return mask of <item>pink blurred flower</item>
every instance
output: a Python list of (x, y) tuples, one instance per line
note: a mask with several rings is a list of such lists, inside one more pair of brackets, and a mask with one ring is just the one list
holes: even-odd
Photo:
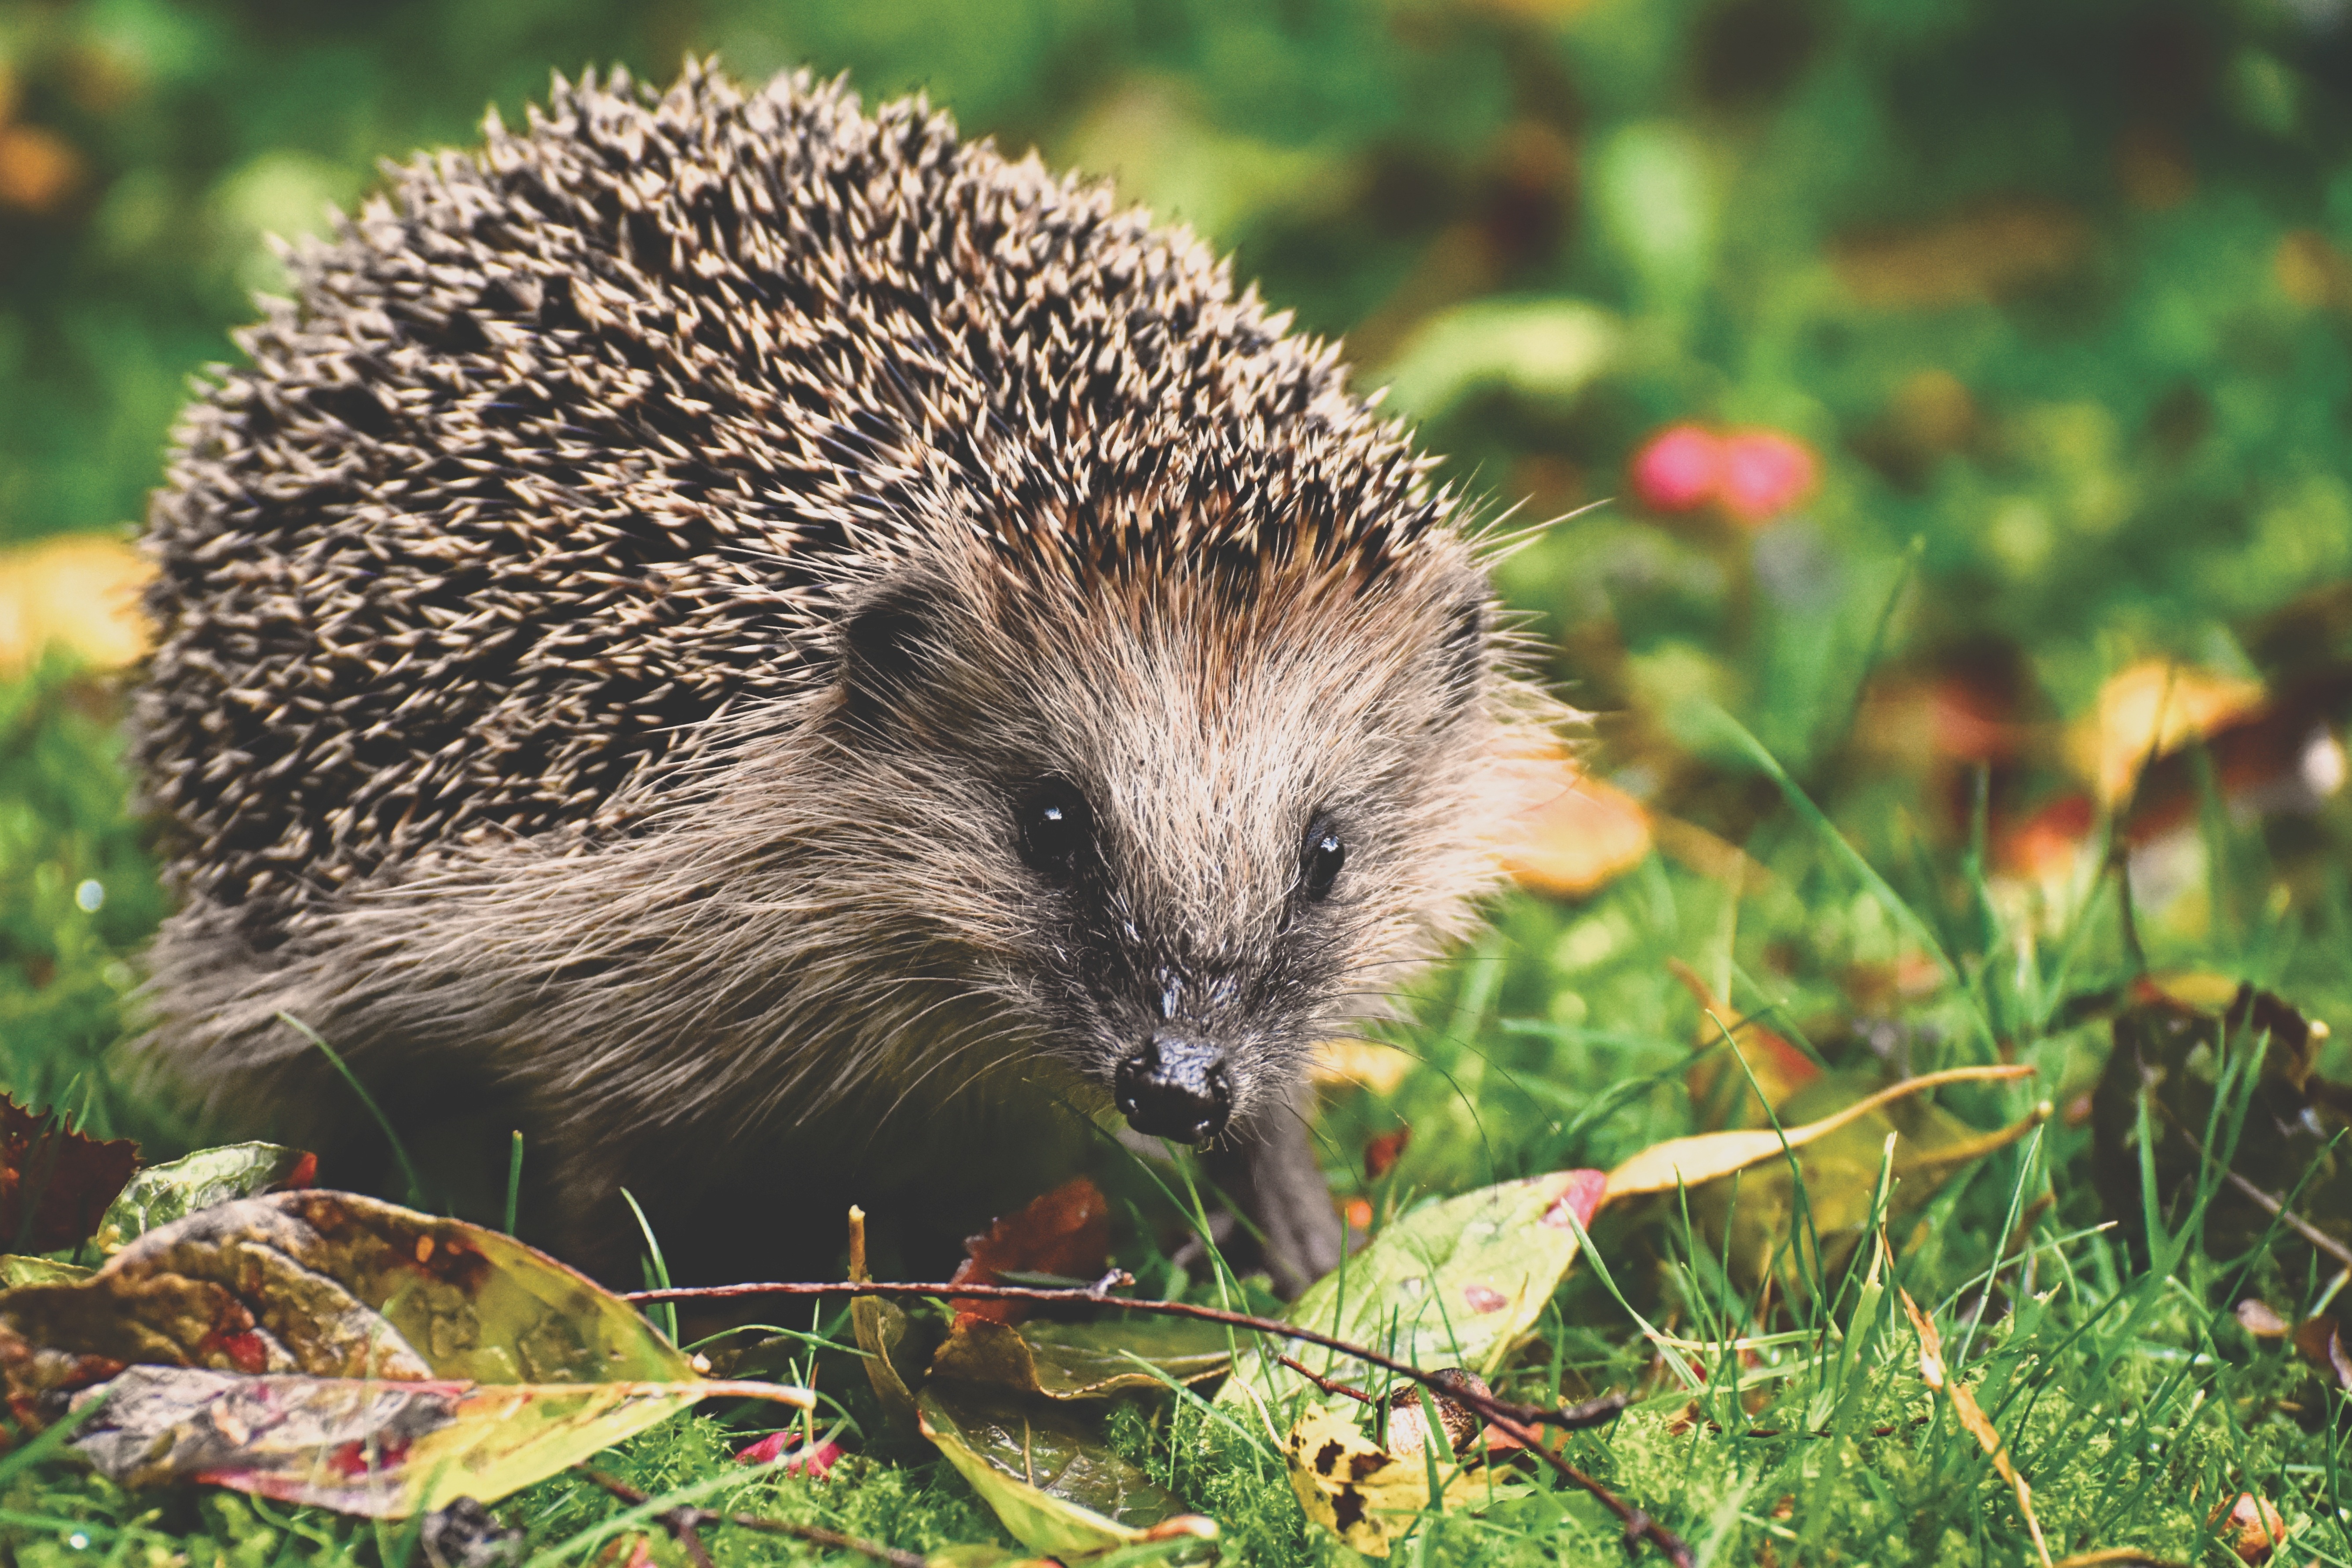
[(734, 1455), (738, 1463), (765, 1465), (789, 1454), (781, 1468), (787, 1474), (803, 1474), (813, 1479), (823, 1479), (845, 1452), (838, 1443), (829, 1440), (796, 1452), (793, 1447), (800, 1433), (797, 1427), (780, 1430), (740, 1449)]
[(1672, 426), (1655, 435), (1637, 451), (1630, 466), (1631, 481), (1637, 499), (1648, 510), (1664, 512), (1685, 511), (1702, 505), (1717, 495), (1726, 467), (1726, 445), (1720, 437), (1698, 426), (1687, 423)]
[(1784, 433), (1768, 428), (1750, 428), (1733, 433), (1723, 442), (1718, 499), (1725, 510), (1737, 521), (1750, 525), (1762, 525), (1791, 509), (1811, 493), (1819, 479), (1818, 461), (1807, 445)]

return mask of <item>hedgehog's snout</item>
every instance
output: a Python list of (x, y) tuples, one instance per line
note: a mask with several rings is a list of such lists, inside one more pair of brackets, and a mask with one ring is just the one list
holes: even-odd
[(1204, 1040), (1162, 1031), (1152, 1035), (1118, 1067), (1113, 1082), (1117, 1104), (1137, 1132), (1196, 1144), (1215, 1136), (1224, 1128), (1232, 1105), (1231, 1080), (1224, 1052)]

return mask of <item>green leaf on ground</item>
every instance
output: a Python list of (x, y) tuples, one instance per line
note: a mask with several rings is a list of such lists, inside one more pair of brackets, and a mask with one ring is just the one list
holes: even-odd
[[(1578, 1255), (1578, 1226), (1589, 1220), (1607, 1180), (1599, 1171), (1579, 1170), (1496, 1184), (1415, 1209), (1381, 1229), (1344, 1268), (1310, 1287), (1284, 1314), (1286, 1321), (1420, 1366), (1459, 1366), (1487, 1375), (1534, 1323)], [(1219, 1391), (1218, 1404), (1240, 1404), (1249, 1390), (1271, 1405), (1289, 1397), (1303, 1384), (1275, 1361), (1280, 1348), (1262, 1345), (1244, 1352), (1235, 1375)]]
[(106, 1211), (92, 1238), (100, 1252), (110, 1255), (142, 1235), (217, 1204), (254, 1196), (273, 1186), (307, 1187), (317, 1158), (303, 1151), (267, 1142), (243, 1142), (196, 1151), (182, 1158), (137, 1171)]
[(1131, 1546), (1147, 1540), (1155, 1527), (1205, 1542), (1214, 1539), (1214, 1526), (1205, 1521), (1177, 1525), (1189, 1518), (1180, 1501), (1111, 1447), (1098, 1420), (1065, 1404), (1030, 1400), (966, 1384), (927, 1387), (916, 1401), (922, 1432), (986, 1501), (1010, 1533), (1034, 1551), (1061, 1555)]
[(1125, 1391), (1142, 1391), (1202, 1381), (1223, 1371), (1230, 1362), (1231, 1331), (1213, 1323), (1174, 1317), (1143, 1317), (1087, 1323), (1034, 1323), (1017, 1328), (983, 1319), (961, 1316), (930, 1363), (932, 1377), (997, 1385), (1056, 1400), (1097, 1399)]

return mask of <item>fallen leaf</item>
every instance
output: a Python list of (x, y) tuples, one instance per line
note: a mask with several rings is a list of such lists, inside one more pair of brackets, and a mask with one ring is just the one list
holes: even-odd
[(1159, 1390), (1169, 1383), (1193, 1384), (1223, 1373), (1231, 1363), (1232, 1332), (1221, 1325), (1177, 1317), (1144, 1316), (1077, 1324), (1034, 1323), (1018, 1328), (967, 1314), (960, 1315), (931, 1361), (931, 1377), (990, 1384), (1055, 1400), (1097, 1399), (1120, 1392)]
[[(870, 1384), (890, 1424), (904, 1435), (918, 1427), (912, 1384), (919, 1379), (928, 1349), (907, 1311), (893, 1301), (876, 1296), (856, 1296), (850, 1302), (853, 1335), (861, 1352)], [(849, 1279), (862, 1283), (868, 1279), (863, 1209), (853, 1205), (849, 1211)]]
[[(1414, 1522), (1432, 1501), (1429, 1461), (1419, 1451), (1409, 1457), (1391, 1453), (1345, 1417), (1323, 1409), (1309, 1409), (1294, 1425), (1284, 1446), (1290, 1481), (1308, 1519), (1335, 1533), (1348, 1546), (1370, 1557), (1387, 1557), (1395, 1538)], [(1448, 1459), (1438, 1462), (1439, 1495), (1451, 1502), (1467, 1498), (1479, 1484)]]
[(1392, 1096), (1416, 1060), (1411, 1054), (1394, 1046), (1355, 1039), (1338, 1039), (1318, 1044), (1308, 1076), (1318, 1088), (1360, 1087), (1383, 1098)]
[(736, 1462), (753, 1465), (764, 1465), (783, 1460), (780, 1468), (785, 1474), (803, 1474), (814, 1479), (823, 1479), (845, 1453), (837, 1442), (827, 1440), (810, 1446), (802, 1445), (803, 1430), (796, 1426), (781, 1429), (735, 1452)]
[(0, 677), (24, 668), (54, 642), (95, 668), (110, 669), (125, 668), (145, 654), (149, 633), (139, 602), (153, 569), (127, 541), (94, 535), (67, 535), (0, 552)]
[(705, 1398), (806, 1396), (765, 1384), (607, 1382), (593, 1384), (487, 1385), (468, 1381), (316, 1377), (298, 1374), (249, 1375), (195, 1368), (139, 1365), (76, 1397), (76, 1405), (104, 1394), (106, 1405), (69, 1439), (69, 1447), (110, 1479), (128, 1486), (193, 1480), (354, 1514), (393, 1519), (446, 1506), (461, 1497), (494, 1500), (557, 1472)]
[[(1779, 1108), (1796, 1091), (1821, 1077), (1822, 1068), (1794, 1045), (1752, 1018), (1742, 1024), (1691, 966), (1678, 958), (1669, 958), (1666, 967), (1696, 999), (1701, 1011), (1693, 1064), (1686, 1075), (1686, 1087), (1701, 1124), (1711, 1130), (1768, 1123), (1768, 1108)], [(1730, 1045), (1726, 1043), (1725, 1028), (1731, 1027)]]
[(807, 1405), (804, 1390), (708, 1380), (626, 1303), (565, 1266), (498, 1233), (349, 1194), (303, 1190), (219, 1204), (137, 1237), (88, 1279), (0, 1291), (0, 1367), (17, 1418), (40, 1426), (103, 1386), (108, 1405), (74, 1442), (110, 1473), (140, 1480), (191, 1479), (390, 1516), (527, 1484), (708, 1396), (759, 1396)]
[(2235, 1316), (2242, 1326), (2251, 1334), (2258, 1338), (2283, 1338), (2293, 1332), (2293, 1325), (2266, 1303), (2254, 1297), (2240, 1300), (2235, 1310)]
[(22, 1285), (68, 1283), (88, 1278), (95, 1271), (90, 1268), (64, 1263), (36, 1256), (21, 1255), (0, 1255), (0, 1290)]
[[(2352, 1160), (2330, 1144), (2352, 1121), (2352, 1087), (2326, 1079), (2316, 1069), (2326, 1029), (2279, 998), (2221, 976), (2161, 975), (2144, 978), (2118, 1000), (2108, 1061), (2092, 1094), (2093, 1183), (2109, 1216), (2125, 1235), (2146, 1244), (2138, 1128), (2144, 1113), (2152, 1135), (2148, 1157), (2160, 1214), (2176, 1214), (2210, 1167), (2203, 1143), (2222, 1073), (2255, 1074), (2245, 1123), (2226, 1152), (2235, 1181), (2224, 1180), (2205, 1207), (2202, 1236), (2212, 1256), (2236, 1256), (2277, 1226), (2284, 1226), (2282, 1266), (2300, 1269), (2316, 1247), (2331, 1269), (2352, 1260)], [(2275, 1218), (2280, 1194), (2297, 1192), (2292, 1221)]]
[(51, 1252), (74, 1247), (89, 1237), (137, 1165), (138, 1147), (129, 1140), (100, 1141), (68, 1129), (52, 1117), (19, 1107), (13, 1099), (0, 1094), (0, 1244), (20, 1253)]
[(299, 1189), (310, 1185), (317, 1165), (315, 1154), (266, 1142), (247, 1142), (201, 1150), (176, 1160), (138, 1170), (106, 1211), (92, 1238), (100, 1253), (110, 1255), (140, 1236), (217, 1204), (251, 1196), (271, 1188)]
[(1431, 1373), (1432, 1387), (1407, 1383), (1390, 1396), (1384, 1436), (1387, 1451), (1403, 1458), (1419, 1457), (1428, 1446), (1430, 1432), (1429, 1406), (1433, 1403), (1444, 1440), (1443, 1454), (1449, 1458), (1473, 1447), (1483, 1419), (1475, 1408), (1452, 1395), (1465, 1391), (1481, 1397), (1491, 1397), (1493, 1392), (1484, 1380), (1459, 1368), (1439, 1368)]
[[(1012, 1215), (998, 1219), (984, 1235), (966, 1240), (968, 1257), (950, 1278), (950, 1283), (992, 1284), (1013, 1273), (1043, 1274), (1092, 1280), (1104, 1273), (1108, 1262), (1110, 1213), (1108, 1201), (1090, 1179), (1081, 1175), (1039, 1196)], [(957, 1312), (1011, 1323), (1024, 1314), (1021, 1302), (964, 1299), (950, 1302)]]
[(30, 212), (44, 212), (54, 206), (80, 182), (83, 160), (71, 143), (55, 132), (41, 127), (18, 124), (0, 126), (0, 203)]
[[(1600, 1203), (1606, 1178), (1598, 1171), (1569, 1171), (1487, 1187), (1422, 1206), (1391, 1221), (1339, 1269), (1315, 1283), (1286, 1309), (1285, 1321), (1370, 1348), (1413, 1365), (1449, 1364), (1489, 1375), (1539, 1316), (1578, 1254), (1578, 1232)], [(1236, 1372), (1217, 1393), (1219, 1405), (1242, 1404), (1253, 1394), (1271, 1407), (1290, 1396), (1296, 1381), (1266, 1347), (1245, 1350)]]
[(1565, 757), (1526, 763), (1518, 805), (1505, 817), (1504, 837), (1496, 851), (1504, 869), (1527, 889), (1556, 897), (1584, 898), (1642, 863), (1651, 851), (1652, 838), (1647, 813), (1630, 795), (1586, 773)]
[[(1955, 1082), (2012, 1079), (2033, 1076), (2034, 1068), (2019, 1065), (1954, 1068), (1919, 1076), (1863, 1098), (1817, 1121), (1779, 1131), (1767, 1128), (1704, 1133), (1669, 1140), (1638, 1152), (1607, 1173), (1606, 1199), (1697, 1186), (1815, 1142), (1884, 1107), (1928, 1089)], [(2015, 1130), (1992, 1136), (2005, 1140), (2017, 1134)]]
[(1394, 1168), (1410, 1141), (1411, 1128), (1406, 1124), (1373, 1138), (1367, 1143), (1364, 1159), (1364, 1169), (1368, 1180), (1378, 1181)]
[(2047, 284), (2074, 271), (2089, 257), (2093, 230), (2079, 214), (2053, 204), (2022, 200), (1988, 203), (1926, 226), (1848, 235), (1831, 247), (1831, 264), (1846, 293), (1859, 305), (1880, 308), (1940, 308), (2001, 298), (2022, 289)]
[[(1151, 1529), (1187, 1517), (1180, 1501), (1111, 1447), (1097, 1421), (1070, 1405), (1034, 1401), (966, 1384), (927, 1386), (917, 1400), (921, 1431), (985, 1500), (1011, 1535), (1033, 1551), (1054, 1553), (1098, 1551), (1141, 1542)], [(1205, 1530), (1186, 1526), (1181, 1533), (1202, 1542), (1214, 1541), (1214, 1526), (1204, 1521)]]
[(2076, 773), (2091, 785), (2098, 801), (2112, 806), (2124, 800), (2145, 763), (2258, 711), (2264, 703), (2263, 685), (2158, 658), (2133, 664), (2105, 680), (2091, 710), (2068, 727), (2064, 750)]

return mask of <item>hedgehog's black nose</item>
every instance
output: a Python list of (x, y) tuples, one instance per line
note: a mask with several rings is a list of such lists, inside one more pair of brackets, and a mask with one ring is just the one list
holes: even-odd
[(1223, 1053), (1212, 1045), (1180, 1036), (1163, 1033), (1155, 1035), (1117, 1068), (1114, 1084), (1117, 1103), (1136, 1131), (1189, 1143), (1199, 1143), (1221, 1131), (1232, 1107), (1230, 1084)]

